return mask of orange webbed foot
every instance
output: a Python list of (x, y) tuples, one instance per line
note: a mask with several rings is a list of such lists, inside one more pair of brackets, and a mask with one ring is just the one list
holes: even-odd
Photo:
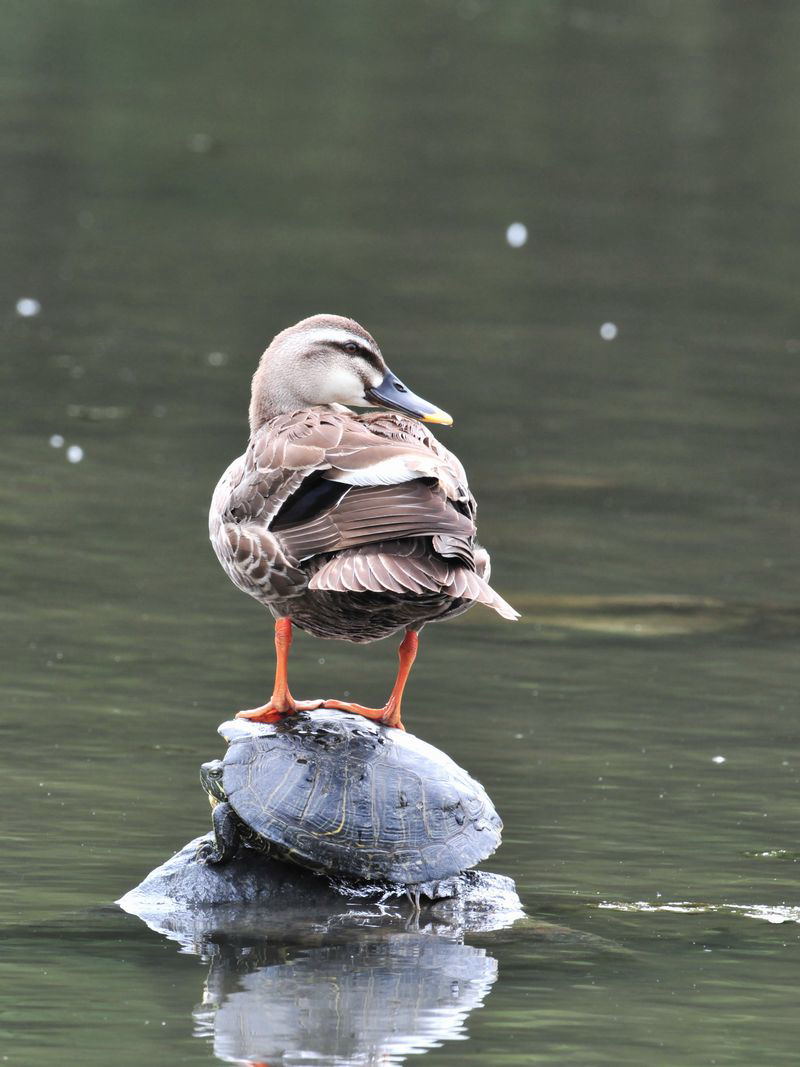
[(285, 720), (289, 716), (299, 711), (311, 711), (322, 707), (325, 703), (324, 699), (304, 700), (297, 700), (291, 699), (277, 703), (272, 700), (265, 705), (257, 708), (242, 710), (236, 713), (236, 718), (246, 719), (253, 722), (266, 723), (278, 723)]
[(402, 723), (399, 709), (388, 704), (382, 708), (370, 708), (357, 703), (332, 699), (324, 702), (323, 707), (340, 710), (360, 715), (373, 721), (404, 731), (405, 727)]

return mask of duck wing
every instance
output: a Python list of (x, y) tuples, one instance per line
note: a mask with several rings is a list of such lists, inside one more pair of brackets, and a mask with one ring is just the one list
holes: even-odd
[(423, 538), (385, 541), (338, 553), (322, 565), (309, 581), (309, 589), (340, 592), (390, 592), (419, 595), (444, 593), (456, 600), (483, 603), (505, 618), (516, 621), (520, 614), (492, 588), (482, 574), (466, 566), (459, 560), (448, 559), (430, 551), (430, 546)]
[[(235, 584), (259, 600), (298, 596), (308, 588), (406, 593), (444, 592), (453, 597), (482, 601), (510, 619), (517, 613), (490, 588), (484, 574), (486, 553), (475, 544), (475, 506), (462, 465), (422, 424), (392, 413), (358, 416), (325, 408), (313, 408), (271, 420), (251, 440), (246, 453), (231, 465), (219, 484), (212, 503), (210, 529), (214, 549)], [(324, 557), (311, 575), (301, 564), (316, 557)]]
[[(313, 423), (324, 428), (328, 438), (323, 455), (292, 492), (286, 495), (270, 523), (270, 529), (293, 559), (299, 562), (317, 555), (405, 537), (425, 536), (436, 539), (436, 551), (460, 557), (467, 566), (473, 567), (472, 544), (475, 533), (475, 506), (460, 462), (416, 423), (393, 416), (357, 416), (312, 412), (314, 420), (305, 419), (301, 448), (307, 452), (318, 438)], [(342, 431), (333, 441), (332, 424)], [(293, 437), (299, 428), (295, 425), (288, 431)], [(284, 465), (288, 457), (283, 446)]]
[(353, 488), (346, 492), (334, 506), (303, 521), (284, 525), (278, 516), (271, 529), (291, 557), (300, 562), (313, 556), (405, 537), (424, 536), (451, 540), (454, 547), (471, 564), (470, 543), (476, 531), (471, 519), (457, 511), (438, 488), (420, 480), (399, 485)]

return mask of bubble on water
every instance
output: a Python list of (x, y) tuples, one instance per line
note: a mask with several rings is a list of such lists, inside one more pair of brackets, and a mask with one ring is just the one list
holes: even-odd
[(189, 150), (197, 154), (207, 154), (211, 152), (215, 145), (214, 138), (209, 134), (205, 132), (196, 132), (187, 139), (187, 146)]
[(712, 757), (712, 762), (716, 764), (722, 764), (726, 762), (726, 757), (722, 755), (716, 755)]
[(53, 434), (49, 439), (49, 444), (54, 448), (60, 448), (64, 446), (65, 440), (63, 436), (59, 434)]
[(617, 325), (611, 322), (607, 322), (602, 324), (599, 331), (601, 338), (607, 341), (615, 339), (618, 334), (618, 329)]
[(508, 227), (506, 231), (506, 239), (508, 244), (513, 248), (518, 248), (523, 246), (527, 243), (528, 237), (528, 230), (524, 223), (518, 222), (513, 222)]
[(24, 317), (33, 317), (39, 314), (41, 310), (41, 305), (39, 301), (34, 298), (28, 297), (23, 297), (18, 300), (16, 304), (16, 311), (19, 316)]
[(70, 445), (66, 452), (66, 457), (69, 462), (75, 464), (81, 462), (84, 457), (84, 451), (82, 447), (78, 445)]
[(227, 362), (228, 358), (227, 354), (219, 351), (215, 351), (207, 354), (207, 361), (210, 366), (222, 366)]

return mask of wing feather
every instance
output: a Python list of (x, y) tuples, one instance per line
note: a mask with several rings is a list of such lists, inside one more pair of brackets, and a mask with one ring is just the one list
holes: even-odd
[[(261, 601), (301, 594), (306, 587), (344, 591), (428, 594), (440, 592), (453, 597), (480, 600), (510, 618), (517, 615), (475, 572), (475, 506), (461, 463), (419, 422), (391, 413), (357, 416), (349, 411), (314, 408), (269, 420), (252, 438), (245, 454), (228, 467), (214, 494), (208, 527), (217, 555), (236, 584)], [(341, 497), (321, 490), (320, 479), (349, 486)], [(480, 570), (488, 569), (480, 556)]]
[(469, 544), (474, 537), (475, 527), (472, 519), (455, 508), (438, 487), (419, 480), (398, 486), (353, 488), (331, 508), (310, 520), (286, 525), (276, 522), (271, 528), (290, 556), (298, 560), (307, 559), (311, 556), (403, 537), (434, 536), (451, 537), (460, 547), (459, 553), (469, 565)]

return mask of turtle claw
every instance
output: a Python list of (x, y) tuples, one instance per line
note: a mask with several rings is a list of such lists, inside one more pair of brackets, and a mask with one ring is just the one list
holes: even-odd
[(222, 857), (218, 849), (210, 841), (204, 841), (197, 849), (195, 853), (195, 861), (199, 863), (213, 865), (219, 863)]

